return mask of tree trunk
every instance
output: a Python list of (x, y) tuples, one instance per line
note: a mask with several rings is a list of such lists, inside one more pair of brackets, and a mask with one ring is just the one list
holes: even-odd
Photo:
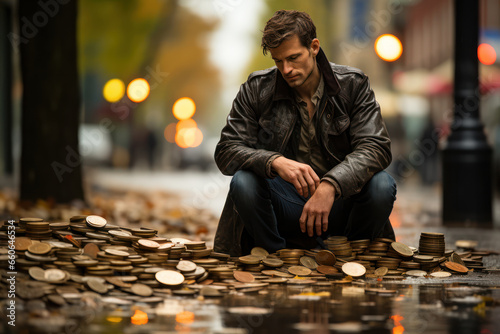
[(19, 0), (19, 25), (22, 39), (20, 43), (21, 66), (23, 86), (22, 109), (22, 136), (20, 201), (52, 200), (58, 203), (66, 203), (83, 198), (81, 163), (78, 144), (78, 135), (80, 112), (80, 97), (77, 67), (76, 38), (77, 1), (47, 1)]

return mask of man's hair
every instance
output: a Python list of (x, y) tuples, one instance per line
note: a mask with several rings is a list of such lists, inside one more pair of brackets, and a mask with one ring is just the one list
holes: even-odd
[(304, 47), (309, 48), (313, 39), (316, 38), (316, 28), (310, 16), (306, 13), (293, 10), (278, 10), (274, 14), (267, 22), (263, 32), (262, 42), (263, 54), (266, 55), (269, 49), (278, 47), (284, 40), (293, 36), (293, 35), (297, 35), (301, 43)]

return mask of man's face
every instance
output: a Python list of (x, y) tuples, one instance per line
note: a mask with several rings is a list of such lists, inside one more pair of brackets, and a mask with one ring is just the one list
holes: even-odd
[(314, 69), (315, 63), (316, 65), (315, 58), (319, 50), (319, 41), (315, 38), (313, 41), (310, 48), (307, 48), (302, 45), (297, 35), (293, 35), (293, 36), (285, 40), (277, 47), (269, 50), (274, 61), (278, 69), (290, 87), (297, 88), (304, 84), (311, 75)]

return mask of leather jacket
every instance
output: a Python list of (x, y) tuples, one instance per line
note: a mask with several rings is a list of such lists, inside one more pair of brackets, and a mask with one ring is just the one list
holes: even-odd
[[(321, 48), (316, 60), (325, 82), (325, 90), (319, 105), (316, 130), (323, 155), (331, 168), (326, 174), (317, 176), (332, 180), (339, 186), (342, 198), (347, 198), (358, 193), (374, 174), (386, 168), (391, 162), (390, 140), (380, 112), (380, 108), (370, 87), (368, 77), (356, 68), (329, 63)], [(234, 101), (215, 153), (215, 162), (224, 175), (232, 175), (241, 169), (251, 170), (263, 178), (272, 178), (276, 176), (271, 169), (271, 163), (278, 155), (294, 159), (298, 146), (301, 122), (298, 107), (292, 89), (286, 82), (277, 68), (273, 67), (265, 70), (253, 72), (242, 86)], [(243, 224), (234, 209), (231, 199), (228, 195), (219, 223), (214, 242), (214, 250), (237, 256), (241, 255), (241, 237), (243, 230)]]

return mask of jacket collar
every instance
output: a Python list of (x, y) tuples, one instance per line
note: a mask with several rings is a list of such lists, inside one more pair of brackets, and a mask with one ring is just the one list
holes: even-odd
[[(337, 94), (340, 90), (340, 86), (335, 76), (328, 60), (321, 47), (317, 56), (316, 55), (317, 64), (323, 76), (325, 85), (325, 91), (329, 96), (333, 96)], [(279, 70), (276, 70), (275, 90), (273, 100), (286, 99), (293, 99), (294, 94), (292, 88), (290, 87), (282, 76)]]

